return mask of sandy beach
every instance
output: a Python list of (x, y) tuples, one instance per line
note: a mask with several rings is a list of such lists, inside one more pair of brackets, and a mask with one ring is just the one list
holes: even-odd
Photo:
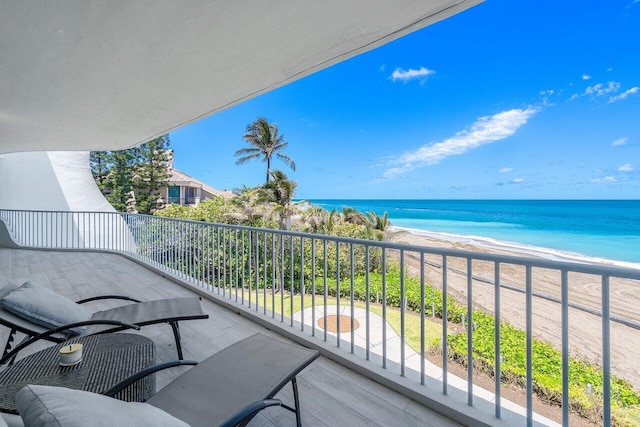
[[(457, 249), (498, 254), (603, 264), (634, 268), (640, 268), (638, 264), (588, 258), (543, 248), (533, 248), (495, 241), (392, 227), (388, 240), (422, 246)], [(640, 330), (611, 321), (611, 368), (613, 374), (630, 382), (640, 392), (640, 364), (636, 361), (640, 350)], [(569, 308), (569, 339), (572, 356), (601, 365), (602, 331), (602, 317), (579, 309)], [(533, 297), (533, 333), (535, 337), (547, 342), (557, 348), (561, 349), (561, 311), (559, 303)], [(640, 282), (631, 280), (611, 279), (610, 287), (611, 315), (640, 323)], [(573, 273), (569, 275), (569, 302), (591, 309), (600, 310), (601, 292), (600, 277), (589, 275)], [(473, 297), (476, 308), (490, 313), (494, 312), (494, 287), (492, 283), (494, 276), (494, 264), (486, 262), (473, 262), (473, 274), (487, 280), (473, 280)], [(501, 292), (501, 315), (503, 320), (521, 329), (525, 330), (525, 293), (504, 289)], [(451, 294), (466, 305), (466, 259), (449, 258), (448, 286)], [(560, 272), (541, 269), (534, 269), (532, 276), (533, 291), (560, 298)], [(520, 266), (501, 264), (501, 283), (525, 288), (525, 269)], [(441, 287), (442, 274), (439, 257), (427, 257), (426, 261), (431, 263), (425, 270), (427, 283)], [(407, 266), (410, 273), (419, 274), (419, 258), (407, 256)]]

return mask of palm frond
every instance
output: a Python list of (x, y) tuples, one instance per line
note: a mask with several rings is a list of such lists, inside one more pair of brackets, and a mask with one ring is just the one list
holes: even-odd
[(295, 166), (296, 168), (294, 161), (289, 157), (280, 153), (276, 153), (276, 156), (281, 160), (288, 166), (293, 170), (295, 171)]
[(240, 158), (236, 160), (236, 164), (243, 164), (250, 160), (256, 159), (256, 158), (260, 157), (261, 153), (256, 153), (254, 154), (250, 154)]
[(235, 152), (236, 156), (244, 156), (235, 163), (241, 164), (262, 156), (262, 161), (267, 163), (267, 184), (269, 181), (270, 175), (270, 165), (271, 159), (274, 154), (295, 171), (295, 164), (291, 158), (279, 152), (289, 144), (284, 139), (284, 135), (280, 134), (276, 124), (270, 124), (265, 117), (259, 117), (257, 120), (247, 125), (243, 138), (251, 147), (246, 147)]
[(245, 154), (251, 154), (260, 155), (262, 152), (262, 150), (258, 148), (252, 147), (247, 147), (240, 149), (235, 152), (234, 155), (237, 156)]

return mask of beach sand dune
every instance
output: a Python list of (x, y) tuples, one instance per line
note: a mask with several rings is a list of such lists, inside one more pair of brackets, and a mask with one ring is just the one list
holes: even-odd
[[(569, 273), (569, 302), (585, 309), (569, 308), (569, 336), (571, 356), (601, 365), (602, 337), (602, 317), (589, 311), (601, 311), (601, 285), (599, 277), (585, 274)], [(630, 382), (636, 390), (640, 391), (640, 365), (637, 360), (640, 353), (640, 330), (612, 321), (611, 326), (611, 368), (613, 374)], [(436, 235), (416, 235), (403, 230), (389, 234), (389, 240), (414, 245), (444, 248), (452, 248), (479, 252), (532, 257), (558, 258), (557, 254), (547, 256), (543, 253), (528, 252), (524, 254), (519, 250), (506, 246), (502, 248), (495, 245), (490, 246), (463, 238), (453, 239)], [(559, 303), (534, 296), (532, 304), (533, 335), (561, 350), (561, 307)], [(610, 288), (611, 315), (640, 323), (640, 282), (631, 280), (611, 279)], [(475, 261), (472, 265), (472, 272), (476, 278), (473, 282), (472, 295), (475, 308), (490, 313), (494, 313), (494, 262)], [(524, 293), (502, 287), (500, 298), (501, 319), (522, 330), (526, 329), (526, 297)], [(448, 258), (448, 291), (460, 302), (466, 305), (467, 295), (467, 260), (459, 258)], [(532, 269), (532, 288), (534, 292), (560, 299), (561, 279), (559, 272), (545, 269)], [(526, 274), (524, 266), (500, 264), (500, 283), (524, 289)], [(437, 287), (442, 287), (441, 256), (426, 256), (425, 277), (428, 283)], [(407, 269), (410, 274), (418, 276), (420, 271), (420, 261), (418, 257), (405, 255)]]

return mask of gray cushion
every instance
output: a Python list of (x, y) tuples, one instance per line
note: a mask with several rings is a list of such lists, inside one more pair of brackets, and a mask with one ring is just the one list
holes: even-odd
[(19, 415), (16, 414), (0, 413), (0, 418), (2, 418), (2, 422), (0, 422), (0, 426), (13, 427), (24, 427), (24, 423)]
[(19, 287), (6, 277), (4, 275), (0, 274), (0, 298), (2, 298), (12, 291), (16, 289), (17, 287)]
[(130, 426), (187, 427), (189, 425), (158, 408), (148, 404), (135, 402), (125, 402), (98, 394), (65, 388), (36, 385), (27, 385), (19, 391), (16, 397), (16, 405), (26, 427), (47, 426), (60, 426), (69, 427), (92, 426), (96, 427), (107, 426)]
[[(31, 282), (27, 282), (18, 288), (12, 291), (0, 300), (0, 305), (17, 315), (36, 324), (49, 328), (54, 328), (73, 323), (89, 320), (93, 313), (89, 309), (43, 287), (36, 285)], [(86, 328), (83, 326), (70, 329), (69, 334), (83, 334)]]

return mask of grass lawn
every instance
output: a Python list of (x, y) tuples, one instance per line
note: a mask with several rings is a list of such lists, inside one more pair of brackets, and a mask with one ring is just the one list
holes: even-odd
[[(284, 301), (284, 317), (291, 317), (292, 310), (291, 307), (292, 303), (291, 296), (286, 293), (284, 295), (279, 293), (275, 295), (275, 305), (273, 304), (272, 295), (268, 292), (265, 305), (264, 295), (265, 294), (259, 293), (258, 305), (262, 308), (266, 306), (266, 310), (273, 311), (278, 315), (282, 314)], [(420, 353), (420, 315), (410, 311), (405, 311), (405, 342), (416, 352)], [(442, 335), (442, 324), (431, 320), (427, 316), (425, 319), (425, 344), (427, 349), (432, 342), (440, 339)], [(387, 307), (386, 314), (387, 321), (399, 336), (401, 335), (401, 311), (397, 308)], [(302, 295), (293, 295), (293, 313), (299, 312), (302, 308)], [(370, 303), (370, 308), (371, 312), (382, 316), (382, 307), (380, 304)], [(312, 295), (304, 295), (304, 307), (308, 308), (312, 306)], [(321, 307), (324, 303), (323, 295), (316, 295), (315, 299), (316, 307)], [(327, 305), (336, 306), (336, 297), (327, 297)], [(362, 309), (366, 308), (365, 302), (355, 301), (354, 306)], [(341, 307), (345, 303), (349, 304), (348, 300), (341, 298)], [(255, 289), (251, 300), (255, 303)], [(245, 292), (245, 300), (249, 297)]]

